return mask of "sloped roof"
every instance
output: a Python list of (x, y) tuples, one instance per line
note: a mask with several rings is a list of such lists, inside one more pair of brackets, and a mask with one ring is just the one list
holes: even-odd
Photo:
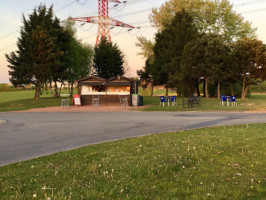
[(93, 81), (98, 82), (112, 82), (118, 80), (118, 81), (121, 80), (125, 80), (129, 82), (137, 82), (133, 79), (122, 76), (113, 77), (108, 79), (104, 79), (97, 76), (91, 76), (89, 77), (84, 78), (76, 81), (79, 83), (80, 82), (86, 82), (84, 81), (88, 82), (91, 81), (95, 82)]

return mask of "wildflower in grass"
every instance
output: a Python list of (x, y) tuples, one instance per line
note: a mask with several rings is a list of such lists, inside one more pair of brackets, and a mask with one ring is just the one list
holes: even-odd
[(37, 196), (37, 194), (33, 194), (33, 198), (36, 198)]

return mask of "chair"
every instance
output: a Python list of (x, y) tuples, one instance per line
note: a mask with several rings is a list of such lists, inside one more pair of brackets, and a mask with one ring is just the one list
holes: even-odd
[(119, 96), (120, 103), (121, 107), (128, 107), (128, 97)]
[(67, 94), (62, 94), (60, 95), (61, 99), (61, 108), (69, 108), (69, 102), (70, 104), (69, 96), (71, 95)]
[(227, 99), (225, 95), (221, 95), (220, 98), (220, 105), (222, 105), (223, 107), (225, 101), (226, 103), (227, 101)]
[(168, 102), (168, 101), (164, 96), (160, 96), (160, 105), (164, 105), (163, 106), (166, 104), (163, 104)]
[(236, 100), (236, 96), (230, 96), (229, 101), (227, 102), (231, 103), (232, 106), (236, 106), (237, 105)]
[(99, 96), (97, 97), (92, 96), (92, 107), (99, 107), (100, 97)]
[(176, 96), (172, 96), (171, 99), (172, 106), (176, 106), (177, 105), (176, 100)]

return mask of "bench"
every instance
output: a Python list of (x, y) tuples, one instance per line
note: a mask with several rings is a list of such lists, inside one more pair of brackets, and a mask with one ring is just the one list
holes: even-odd
[(186, 98), (187, 99), (183, 98), (183, 108), (192, 108), (196, 106), (196, 104), (199, 108), (200, 104), (200, 100), (202, 98), (199, 96), (192, 96), (194, 97)]

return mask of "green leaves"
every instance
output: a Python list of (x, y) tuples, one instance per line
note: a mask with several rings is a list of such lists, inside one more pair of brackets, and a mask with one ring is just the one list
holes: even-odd
[(123, 66), (124, 62), (124, 56), (122, 52), (119, 49), (117, 45), (107, 41), (106, 39), (102, 39), (100, 44), (94, 48), (95, 53), (93, 61), (93, 66), (96, 71), (97, 76), (106, 79), (120, 75), (124, 75), (125, 71)]

